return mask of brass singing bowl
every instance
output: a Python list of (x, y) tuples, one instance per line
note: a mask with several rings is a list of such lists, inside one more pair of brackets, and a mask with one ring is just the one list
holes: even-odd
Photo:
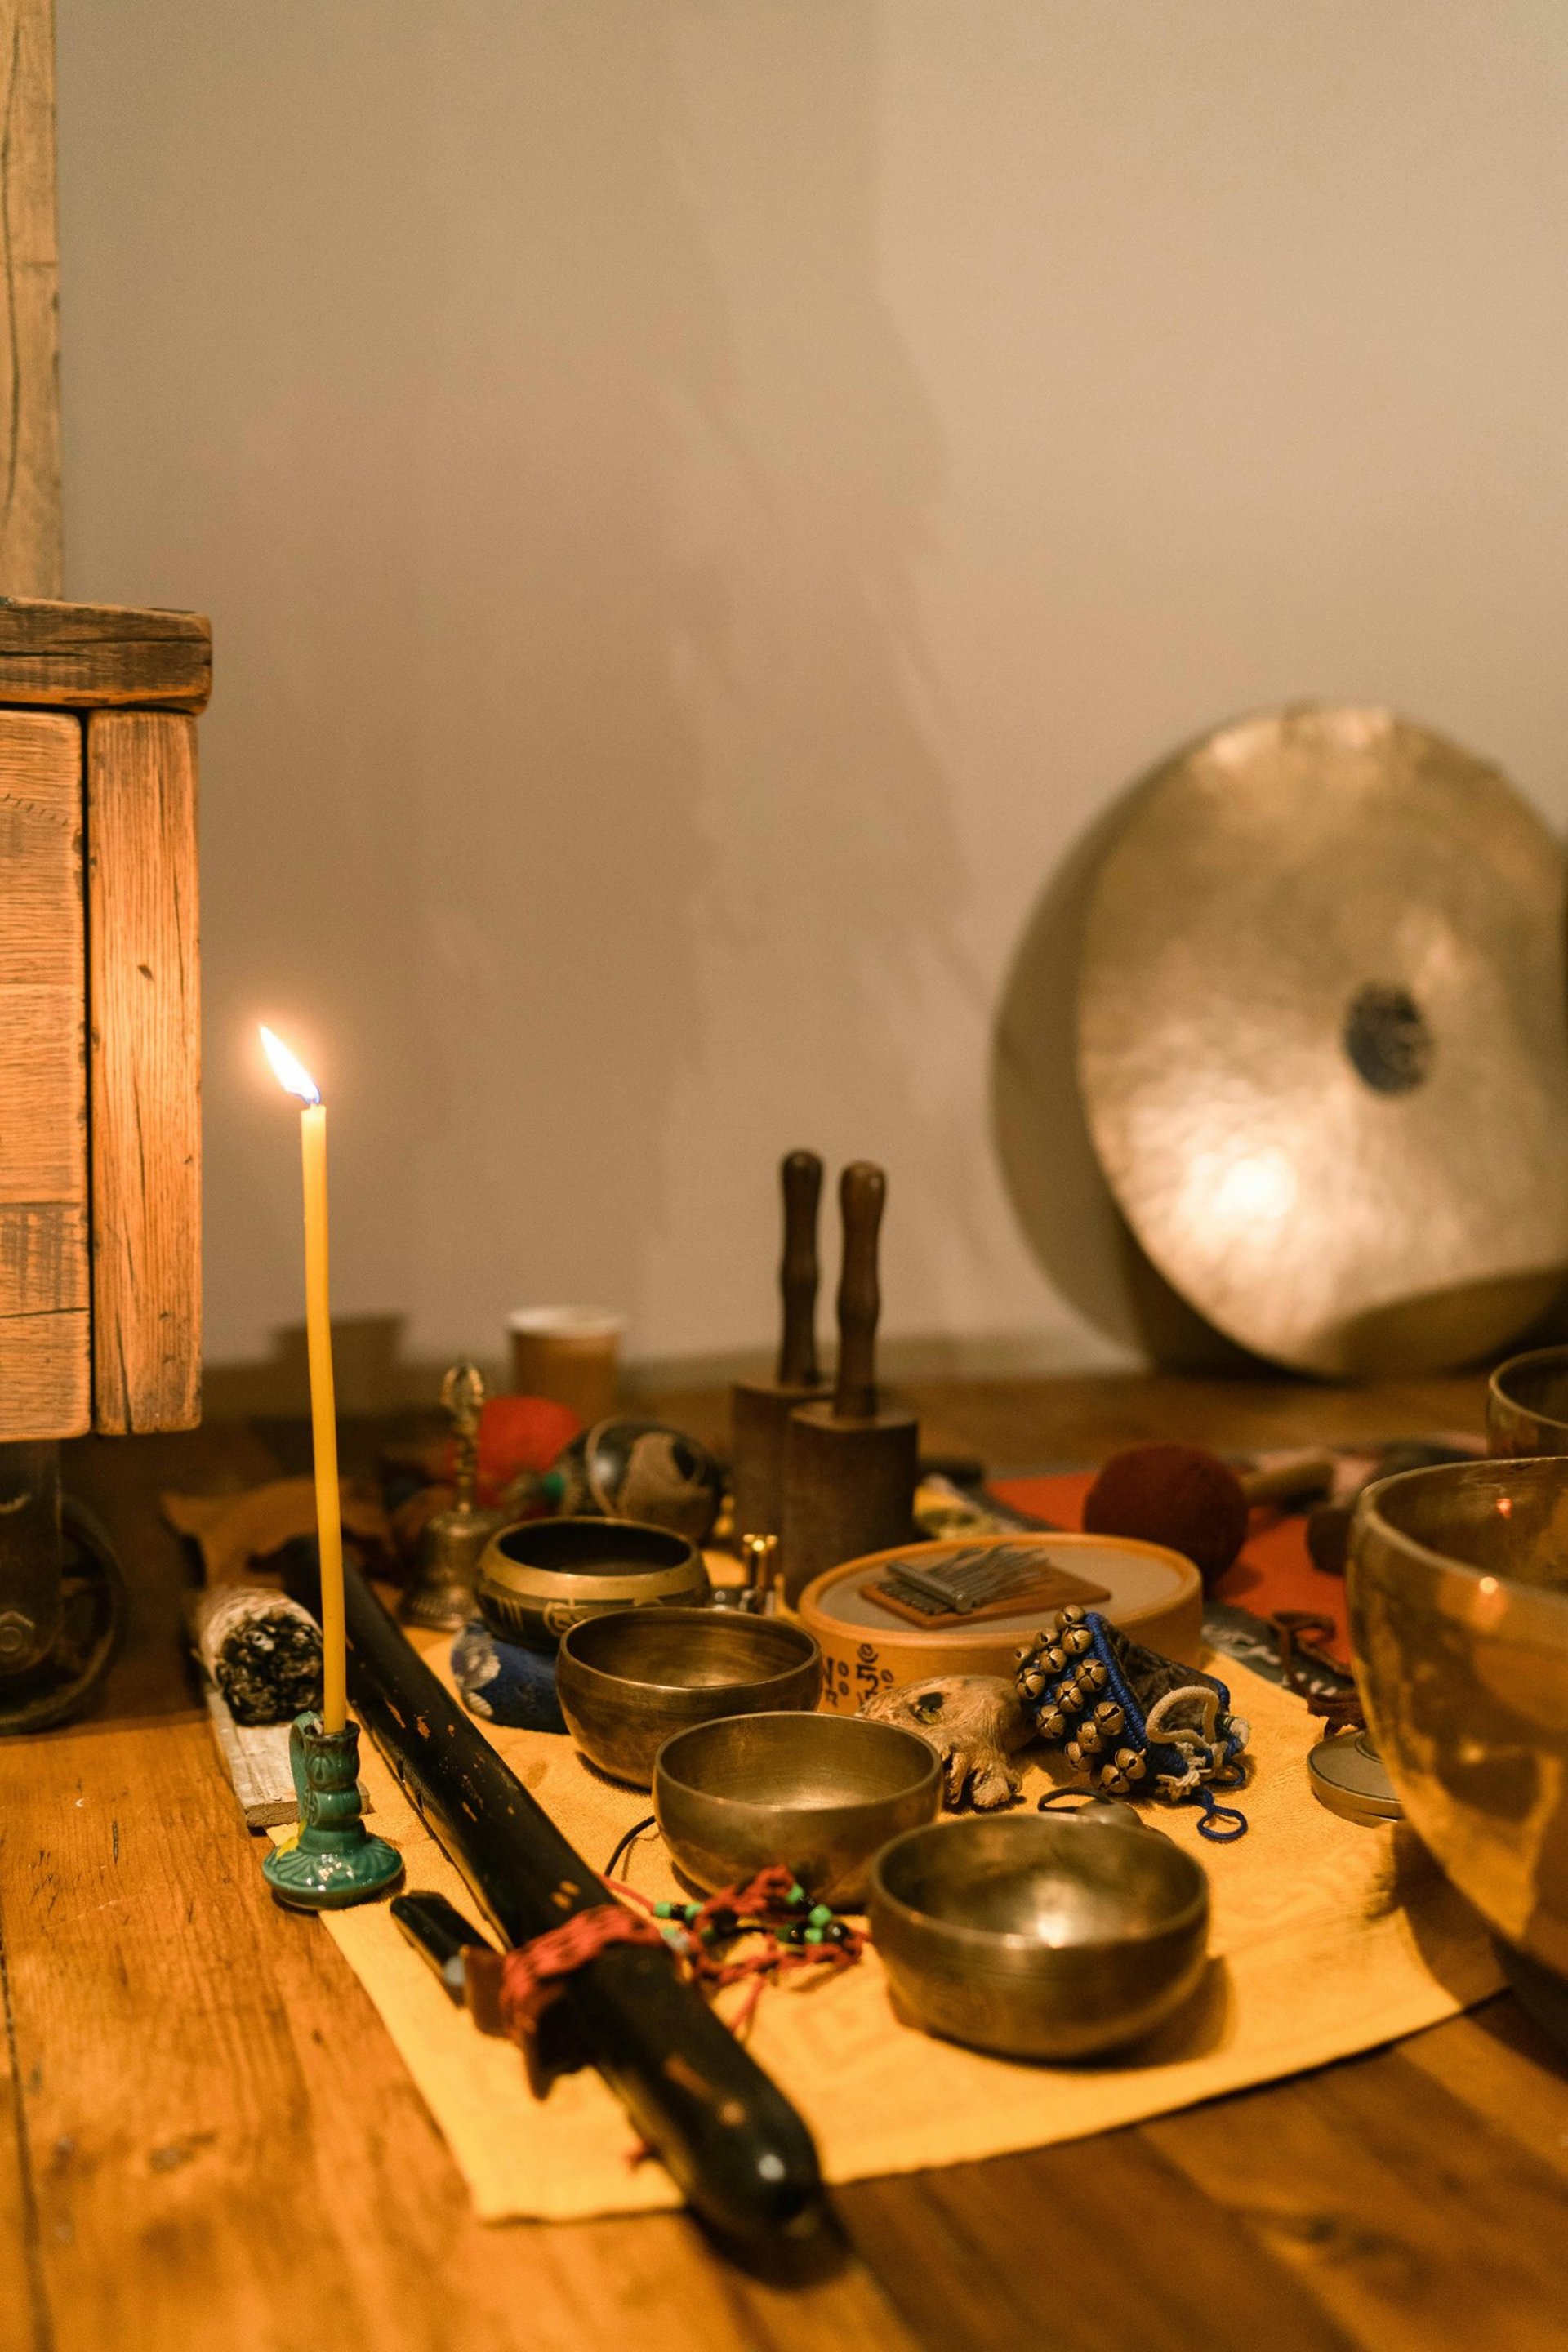
[(493, 1536), (481, 1555), (476, 1577), (476, 1599), (485, 1620), (503, 1637), (542, 1650), (554, 1650), (568, 1628), (590, 1617), (642, 1606), (694, 1606), (707, 1601), (711, 1587), (703, 1555), (685, 1536), (650, 1523), (591, 1516), (567, 1517), (504, 1526)]
[(908, 1832), (881, 1851), (872, 1867), (868, 1909), (872, 1937), (903, 2011), (930, 2032), (994, 2053), (1019, 2058), (1067, 2060), (1087, 2057), (1140, 2040), (1174, 2013), (1194, 1990), (1205, 1970), (1210, 1895), (1205, 1873), (1193, 1856), (1125, 1807), (1106, 1801), (1066, 1811), (961, 1820)]
[(783, 1619), (752, 1617), (731, 1610), (659, 1608), (626, 1611), (585, 1620), (567, 1630), (556, 1658), (556, 1693), (571, 1734), (588, 1759), (605, 1772), (646, 1790), (651, 1786), (655, 1756), (665, 1739), (683, 1728), (718, 1717), (773, 1710), (812, 1710), (817, 1703), (821, 1684), (821, 1652), (813, 1635)]
[(846, 1908), (858, 1907), (865, 1895), (868, 1863), (877, 1850), (905, 1830), (934, 1820), (941, 1804), (942, 1768), (934, 1750), (914, 1733), (868, 1718), (774, 1712), (728, 1717), (678, 1733), (663, 1744), (655, 1761), (653, 1789), (655, 1813), (673, 1861), (685, 1876), (708, 1893), (746, 1880), (769, 1864), (784, 1864), (817, 1900)]
[(1489, 1381), (1487, 1405), (1488, 1450), (1492, 1456), (1515, 1457), (1568, 1454), (1568, 1347), (1557, 1346), (1515, 1355), (1499, 1366)]
[(1448, 1874), (1502, 1938), (1562, 1976), (1568, 1976), (1568, 1462), (1552, 1457), (1481, 1461), (1412, 1471), (1380, 1482), (1363, 1496), (1352, 1526), (1346, 1596), (1356, 1672), (1370, 1728), (1409, 1822)]

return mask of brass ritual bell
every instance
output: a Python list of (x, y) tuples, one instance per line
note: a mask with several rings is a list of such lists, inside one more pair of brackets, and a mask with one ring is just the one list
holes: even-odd
[(406, 1622), (439, 1630), (455, 1630), (468, 1622), (475, 1611), (475, 1578), (480, 1555), (502, 1520), (501, 1513), (479, 1507), (476, 1501), (479, 1431), (486, 1384), (477, 1367), (466, 1360), (450, 1367), (442, 1381), (441, 1404), (452, 1422), (456, 1454), (453, 1503), (432, 1516), (423, 1531), (417, 1568), (402, 1601), (400, 1613)]

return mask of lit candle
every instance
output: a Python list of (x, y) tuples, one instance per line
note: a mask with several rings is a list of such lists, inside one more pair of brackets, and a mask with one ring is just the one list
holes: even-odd
[(342, 1732), (346, 1718), (346, 1674), (342, 1532), (330, 1314), (325, 1108), (313, 1079), (279, 1039), (263, 1024), (259, 1030), (269, 1062), (282, 1087), (300, 1099), (307, 1329), (321, 1577), (321, 1614), (323, 1646), (322, 1728), (328, 1734)]

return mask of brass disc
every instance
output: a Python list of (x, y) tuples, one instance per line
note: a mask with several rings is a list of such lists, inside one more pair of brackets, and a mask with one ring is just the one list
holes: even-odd
[(1370, 1826), (1404, 1819), (1403, 1808), (1385, 1769), (1366, 1730), (1350, 1729), (1323, 1739), (1308, 1753), (1309, 1783), (1320, 1801), (1345, 1817)]
[(1302, 707), (1238, 720), (1189, 749), (1151, 779), (1108, 856), (1091, 894), (1079, 979), (1079, 1067), (1088, 1121), (1108, 1181), (1139, 1242), (1165, 1277), (1221, 1331), (1264, 1357), (1320, 1374), (1374, 1375), (1438, 1369), (1497, 1349), (1549, 1300), (1568, 1265), (1568, 1018), (1563, 964), (1564, 860), (1548, 829), (1498, 772), (1437, 735), (1375, 709)]

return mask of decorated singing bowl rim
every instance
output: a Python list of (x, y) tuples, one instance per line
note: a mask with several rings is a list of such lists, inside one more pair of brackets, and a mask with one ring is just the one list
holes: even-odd
[[(1115, 1952), (1156, 1946), (1209, 1923), (1212, 1897), (1207, 1874), (1199, 1860), (1158, 1828), (1121, 1805), (1100, 1809), (1092, 1801), (1077, 1809), (939, 1820), (900, 1833), (874, 1856), (869, 1877), (871, 1906), (884, 1909), (903, 1926), (936, 1942), (952, 1942), (965, 1952), (967, 1966), (993, 1957), (1013, 1978), (1063, 1968)], [(1074, 1936), (1058, 1944), (1025, 1931), (983, 1927), (908, 1900), (889, 1884), (888, 1873), (917, 1843), (937, 1834), (957, 1834), (970, 1842), (1032, 1843), (1039, 1846), (1041, 1859), (1068, 1860), (1079, 1837), (1119, 1836), (1142, 1841), (1150, 1853), (1161, 1849), (1159, 1866), (1187, 1879), (1187, 1891), (1164, 1916), (1096, 1936)]]
[[(679, 1792), (733, 1816), (784, 1811), (824, 1820), (925, 1796), (933, 1785), (940, 1790), (943, 1767), (936, 1750), (921, 1735), (905, 1727), (860, 1716), (844, 1717), (813, 1710), (751, 1710), (712, 1718), (671, 1733), (661, 1748), (657, 1759), (660, 1779)], [(679, 1741), (716, 1736), (722, 1726), (743, 1723), (752, 1727), (786, 1717), (793, 1730), (803, 1717), (822, 1727), (819, 1736), (830, 1742), (870, 1743), (890, 1749), (891, 1742), (881, 1735), (893, 1734), (910, 1759), (910, 1780), (895, 1788), (849, 1794), (818, 1802), (731, 1794), (681, 1775), (668, 1755)]]
[[(1514, 1353), (1497, 1365), (1488, 1378), (1486, 1423), (1489, 1454), (1495, 1459), (1543, 1459), (1568, 1454), (1568, 1416), (1540, 1411), (1509, 1393), (1505, 1381), (1509, 1376), (1537, 1368), (1555, 1367), (1565, 1375), (1564, 1385), (1568, 1389), (1568, 1344), (1559, 1343)], [(1510, 1434), (1503, 1423), (1510, 1418), (1536, 1431), (1555, 1433), (1563, 1441), (1547, 1454), (1532, 1441), (1515, 1453), (1495, 1443)]]
[[(584, 1514), (548, 1519), (515, 1521), (494, 1531), (479, 1558), (475, 1578), (476, 1599), (482, 1612), (505, 1634), (514, 1637), (520, 1627), (537, 1627), (556, 1641), (574, 1624), (588, 1617), (648, 1605), (699, 1605), (712, 1587), (700, 1547), (679, 1532), (649, 1522)], [(516, 1559), (505, 1548), (509, 1537), (569, 1527), (591, 1530), (609, 1549), (618, 1533), (631, 1533), (679, 1553), (664, 1561), (594, 1570), (576, 1570)]]
[[(606, 1667), (585, 1656), (573, 1643), (575, 1635), (604, 1639), (604, 1631), (610, 1623), (642, 1618), (644, 1612), (637, 1609), (600, 1612), (580, 1620), (563, 1635), (562, 1654), (590, 1685), (605, 1685), (607, 1692), (647, 1693), (651, 1697), (673, 1700), (719, 1695), (769, 1691), (795, 1681), (815, 1667), (820, 1672), (821, 1650), (816, 1637), (795, 1621), (784, 1617), (752, 1616), (742, 1611), (678, 1604), (660, 1612), (663, 1621), (688, 1621), (700, 1638), (705, 1628), (717, 1627), (722, 1636), (757, 1633), (764, 1642), (775, 1640), (795, 1649), (791, 1662), (770, 1674), (740, 1676), (719, 1683), (666, 1682)], [(799, 1711), (765, 1706), (725, 1708), (726, 1713)]]
[[(673, 1731), (655, 1754), (652, 1783), (656, 1817), (676, 1868), (698, 1885), (716, 1889), (772, 1862), (786, 1861), (821, 1899), (841, 1908), (862, 1908), (871, 1860), (879, 1849), (907, 1829), (927, 1825), (941, 1814), (943, 1767), (936, 1750), (916, 1732), (863, 1717), (800, 1710), (764, 1710), (710, 1718)], [(827, 1741), (893, 1748), (882, 1734), (891, 1734), (910, 1762), (909, 1779), (894, 1788), (846, 1792), (815, 1803), (805, 1799), (731, 1794), (680, 1774), (680, 1759), (667, 1760), (685, 1743), (719, 1739), (728, 1727), (766, 1738), (766, 1727), (782, 1723), (798, 1736), (803, 1725), (823, 1727), (813, 1735)], [(809, 1847), (822, 1867), (813, 1885), (814, 1867), (795, 1858)]]
[[(1195, 1856), (1148, 1823), (1102, 1816), (1087, 1808), (1078, 1813), (1036, 1813), (934, 1823), (894, 1840), (873, 1860), (868, 1907), (871, 1933), (900, 2004), (922, 2029), (964, 2045), (1016, 2059), (1073, 2063), (1142, 2042), (1184, 2009), (1207, 1978), (1212, 1904), (1208, 1875)], [(1017, 1877), (1088, 1875), (1124, 1912), (1120, 1923), (1052, 1939), (1047, 1932), (977, 1925), (909, 1897), (889, 1884), (902, 1861), (947, 1855), (968, 1869), (947, 1891), (961, 1903), (1011, 1849), (1022, 1853)], [(938, 1835), (961, 1841), (956, 1848), (938, 1848), (931, 1843)], [(1145, 1864), (1155, 1872), (1154, 1901), (1147, 1893)], [(1120, 1883), (1130, 1862), (1135, 1883)]]
[[(1379, 1542), (1433, 1572), (1457, 1580), (1458, 1591), (1451, 1598), (1466, 1595), (1469, 1605), (1462, 1612), (1481, 1635), (1497, 1632), (1506, 1609), (1526, 1630), (1552, 1646), (1563, 1645), (1568, 1672), (1568, 1585), (1561, 1590), (1509, 1574), (1505, 1570), (1482, 1567), (1455, 1552), (1442, 1550), (1415, 1536), (1388, 1516), (1387, 1502), (1423, 1483), (1497, 1488), (1500, 1501), (1508, 1486), (1524, 1478), (1531, 1486), (1557, 1485), (1568, 1507), (1568, 1454), (1533, 1455), (1487, 1455), (1461, 1462), (1423, 1465), (1375, 1482), (1363, 1491), (1352, 1517), (1347, 1565), (1347, 1595), (1353, 1604), (1358, 1587), (1370, 1572), (1358, 1557), (1371, 1542)], [(1568, 1567), (1568, 1508), (1564, 1510), (1564, 1561)]]
[[(556, 1660), (556, 1694), (570, 1733), (582, 1753), (599, 1769), (644, 1789), (651, 1787), (655, 1758), (663, 1742), (677, 1733), (721, 1717), (756, 1713), (814, 1712), (819, 1701), (822, 1679), (821, 1647), (804, 1628), (783, 1617), (757, 1617), (729, 1609), (665, 1605), (584, 1615), (563, 1634)], [(737, 1675), (721, 1680), (670, 1682), (606, 1667), (583, 1654), (611, 1629), (634, 1625), (644, 1630), (652, 1617), (699, 1648), (706, 1637), (742, 1645), (748, 1637), (773, 1652), (773, 1670)]]

